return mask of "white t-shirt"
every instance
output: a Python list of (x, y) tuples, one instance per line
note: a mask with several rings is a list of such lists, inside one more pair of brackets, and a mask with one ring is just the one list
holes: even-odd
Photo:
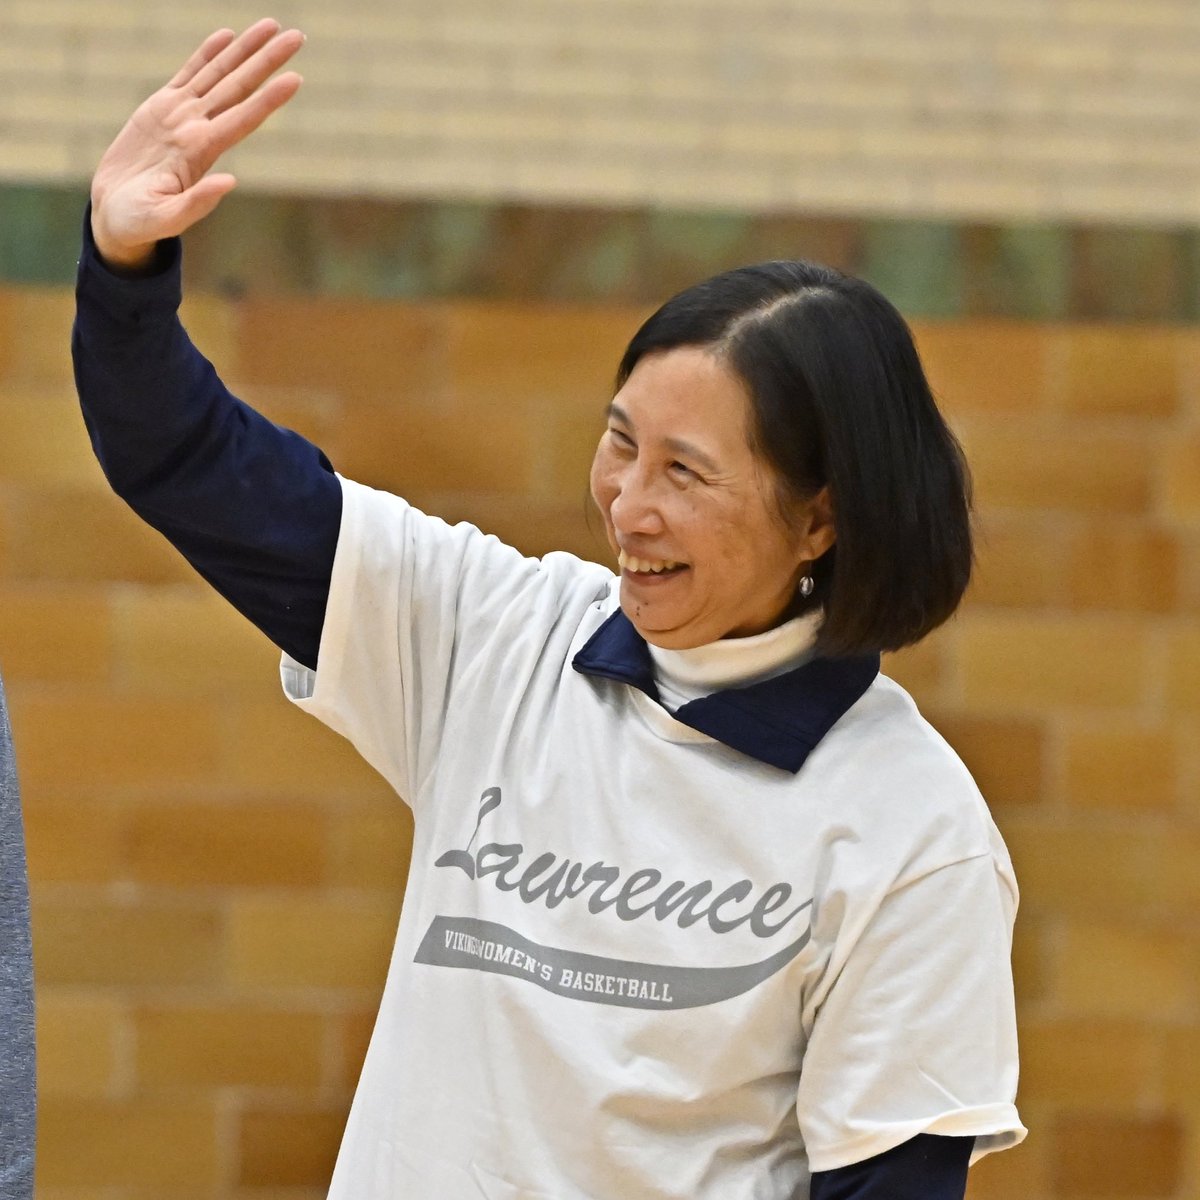
[[(616, 610), (613, 574), (563, 553), (533, 561), (468, 525), (450, 527), (393, 497), (344, 480), (344, 513), (316, 674), (285, 657), (284, 688), (296, 703), (348, 738), (415, 810), (412, 868), (386, 987), (334, 1175), (331, 1200), (785, 1200), (806, 1197), (808, 1176), (880, 1154), (920, 1133), (976, 1136), (976, 1155), (1016, 1143), (1024, 1134), (1013, 1103), (1018, 1075), (1009, 946), (1017, 894), (1008, 857), (971, 777), (898, 685), (879, 675), (794, 773), (759, 761), (683, 724), (636, 686), (576, 671), (571, 661)], [(688, 696), (686, 661), (669, 657), (678, 700)]]

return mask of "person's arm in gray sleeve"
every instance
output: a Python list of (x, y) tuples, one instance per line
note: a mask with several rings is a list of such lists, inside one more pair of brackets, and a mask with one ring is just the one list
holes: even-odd
[(22, 819), (12, 741), (3, 687), (0, 681), (0, 1200), (32, 1200), (35, 1130), (35, 1067), (33, 987), (28, 892)]

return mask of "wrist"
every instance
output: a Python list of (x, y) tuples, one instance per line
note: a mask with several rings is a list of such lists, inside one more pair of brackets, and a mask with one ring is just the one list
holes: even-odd
[(121, 245), (108, 236), (101, 221), (97, 220), (94, 201), (91, 219), (92, 241), (96, 254), (103, 266), (115, 274), (122, 276), (136, 276), (153, 270), (157, 259), (158, 242), (129, 246)]
[(93, 239), (97, 256), (103, 266), (115, 275), (126, 277), (132, 277), (151, 273), (155, 268), (157, 260), (157, 243), (131, 249), (114, 249), (93, 234)]

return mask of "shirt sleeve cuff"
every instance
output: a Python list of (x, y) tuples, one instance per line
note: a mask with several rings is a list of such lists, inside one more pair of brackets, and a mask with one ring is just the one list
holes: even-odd
[(975, 1141), (971, 1156), (972, 1164), (989, 1153), (1013, 1147), (1023, 1140), (1027, 1133), (1012, 1103), (1000, 1103), (950, 1111), (936, 1116), (882, 1125), (863, 1130), (859, 1135), (830, 1146), (807, 1146), (812, 1171), (831, 1171), (885, 1153), (921, 1134), (955, 1137), (974, 1137)]
[(119, 275), (105, 265), (96, 249), (91, 226), (91, 204), (84, 213), (81, 254), (78, 267), (77, 295), (94, 298), (112, 318), (123, 323), (138, 324), (150, 314), (175, 313), (182, 299), (182, 244), (179, 238), (164, 239), (157, 244), (154, 263), (146, 272), (135, 275)]

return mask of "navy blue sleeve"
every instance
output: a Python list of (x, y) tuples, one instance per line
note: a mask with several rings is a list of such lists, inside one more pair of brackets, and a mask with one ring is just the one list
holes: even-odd
[(94, 451), (114, 491), (176, 546), (198, 572), (286, 653), (315, 669), (341, 515), (341, 487), (328, 460), (315, 446), (293, 432), (278, 427), (233, 396), (187, 336), (176, 313), (181, 299), (181, 249), (177, 239), (160, 244), (155, 271), (139, 278), (118, 277), (103, 266), (92, 243), (89, 212), (78, 274), (72, 347), (77, 391)]
[(950, 1137), (922, 1134), (884, 1153), (843, 1168), (814, 1174), (811, 1185), (810, 1200), (963, 1200), (966, 1187), (968, 1166), (974, 1143), (974, 1137)]

